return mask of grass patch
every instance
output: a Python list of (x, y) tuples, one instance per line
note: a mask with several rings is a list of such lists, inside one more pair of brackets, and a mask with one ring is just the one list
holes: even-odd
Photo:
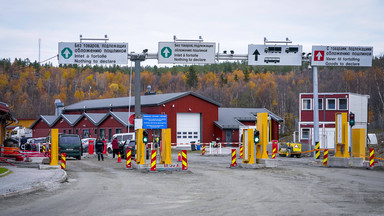
[(0, 177), (3, 177), (11, 173), (12, 173), (12, 171), (5, 175), (2, 175), (8, 171), (8, 169), (4, 167), (0, 167)]

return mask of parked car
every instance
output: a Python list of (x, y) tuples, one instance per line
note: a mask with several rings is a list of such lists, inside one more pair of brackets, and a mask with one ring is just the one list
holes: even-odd
[(135, 140), (127, 140), (123, 145), (120, 152), (121, 152), (121, 154), (122, 158), (126, 159), (126, 154), (128, 149), (132, 150), (131, 151), (131, 158), (134, 158), (135, 157), (136, 149), (136, 144)]
[(93, 140), (93, 142), (94, 146), (96, 142), (96, 138), (86, 138), (81, 140), (82, 144), (82, 148), (83, 152), (88, 152), (89, 145), (89, 141), (92, 140)]
[(59, 134), (59, 144), (58, 142), (59, 148), (59, 154), (64, 153), (66, 153), (66, 156), (69, 157), (74, 157), (79, 160), (81, 160), (82, 152), (82, 146), (81, 141), (79, 135), (75, 134)]
[(117, 133), (119, 134), (114, 134), (111, 139), (109, 143), (107, 143), (107, 150), (110, 155), (113, 151), (111, 142), (115, 137), (118, 140), (119, 144), (119, 148), (121, 149), (125, 141), (130, 140), (134, 140), (135, 138), (135, 133)]

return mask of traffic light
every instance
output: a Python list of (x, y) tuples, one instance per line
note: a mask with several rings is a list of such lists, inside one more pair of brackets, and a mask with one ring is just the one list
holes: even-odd
[(143, 143), (147, 144), (148, 142), (148, 132), (149, 131), (145, 130), (143, 132)]
[(254, 130), (254, 144), (258, 144), (260, 141), (260, 136), (259, 138), (260, 134), (258, 130)]
[(349, 123), (352, 128), (355, 124), (355, 114), (351, 112), (350, 111), (349, 118)]

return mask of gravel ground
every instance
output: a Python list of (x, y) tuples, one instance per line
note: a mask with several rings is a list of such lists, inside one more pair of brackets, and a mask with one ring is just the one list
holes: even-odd
[[(176, 215), (325, 215), (383, 215), (384, 209), (384, 169), (369, 170), (361, 168), (323, 168), (320, 162), (314, 162), (312, 158), (277, 158), (279, 166), (275, 168), (247, 169), (243, 168), (229, 169), (229, 164), (231, 160), (229, 155), (223, 156), (202, 156), (196, 152), (188, 152), (188, 160), (189, 172), (157, 172), (153, 173), (136, 170), (125, 170), (125, 160), (119, 163), (109, 155), (102, 161), (98, 161), (94, 155), (85, 156), (81, 161), (68, 158), (67, 165), (68, 180), (58, 190), (42, 191), (25, 196), (12, 197), (0, 200), (0, 215), (22, 216), (27, 215)], [(181, 165), (177, 160), (177, 154), (172, 154), (173, 163)], [(50, 206), (53, 208), (36, 208), (36, 206)]]
[(13, 173), (1, 178), (0, 179), (0, 197), (8, 197), (21, 194), (28, 193), (33, 191), (42, 189), (51, 190), (59, 187), (60, 183), (66, 179), (66, 172), (60, 169), (40, 170), (36, 168), (20, 168), (13, 166), (7, 166), (6, 168), (14, 172)]

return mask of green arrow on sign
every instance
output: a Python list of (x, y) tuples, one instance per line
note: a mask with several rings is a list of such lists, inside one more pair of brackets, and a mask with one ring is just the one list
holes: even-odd
[(172, 54), (172, 50), (168, 47), (164, 47), (161, 51), (161, 55), (165, 58), (169, 58)]
[(69, 59), (73, 54), (72, 50), (69, 48), (68, 47), (64, 48), (61, 52), (61, 54), (65, 59)]

